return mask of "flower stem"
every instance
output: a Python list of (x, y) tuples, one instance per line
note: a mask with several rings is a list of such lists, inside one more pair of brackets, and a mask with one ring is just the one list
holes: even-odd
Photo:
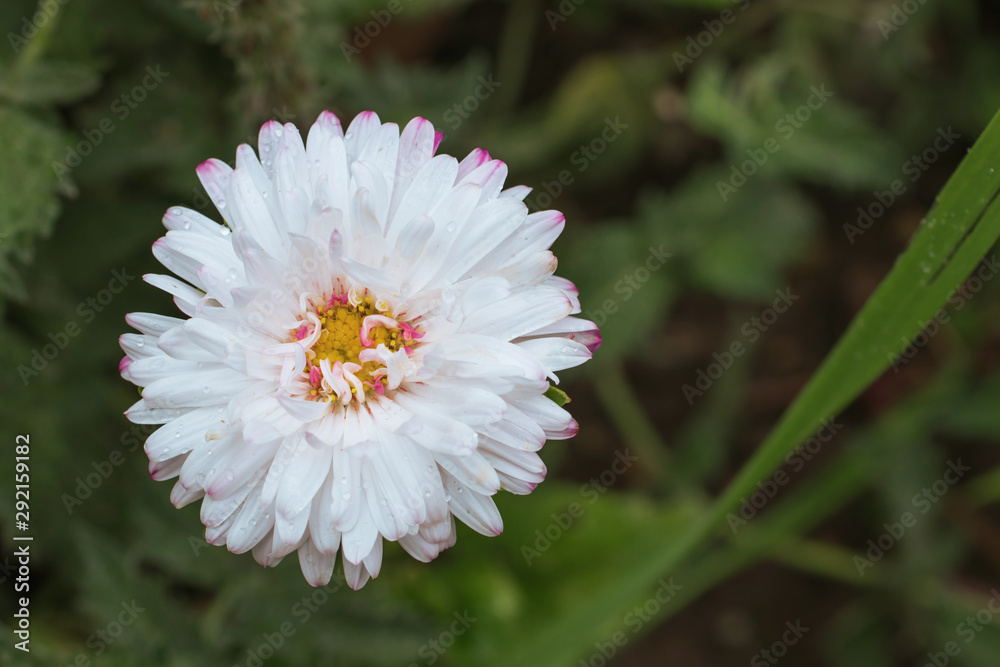
[(677, 475), (676, 467), (671, 464), (669, 451), (643, 409), (626, 376), (621, 362), (604, 365), (601, 372), (601, 381), (595, 384), (597, 393), (613, 422), (629, 446), (636, 451), (652, 485), (666, 484), (679, 496), (691, 501), (706, 500), (701, 491)]
[(525, 81), (540, 13), (537, 0), (515, 0), (507, 14), (499, 49), (497, 72), (497, 78), (503, 86), (498, 93), (494, 108), (497, 113), (502, 115), (508, 113), (516, 104), (520, 98)]

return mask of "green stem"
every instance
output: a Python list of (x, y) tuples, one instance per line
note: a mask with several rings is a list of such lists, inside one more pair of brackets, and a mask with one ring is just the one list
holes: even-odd
[(855, 585), (874, 586), (883, 586), (888, 582), (876, 572), (866, 572), (864, 577), (860, 576), (853, 560), (853, 555), (840, 547), (813, 540), (792, 540), (776, 546), (769, 556), (775, 561), (808, 573)]
[[(36, 33), (29, 41), (19, 55), (15, 66), (19, 68), (25, 68), (38, 61), (44, 52), (55, 30), (62, 3), (52, 3), (54, 7), (52, 14), (46, 22), (38, 27)], [(39, 0), (38, 7), (39, 12), (43, 11), (42, 5), (43, 1)]]
[(689, 500), (705, 499), (703, 494), (676, 473), (676, 467), (671, 464), (669, 451), (659, 436), (656, 427), (652, 424), (628, 381), (621, 363), (608, 363), (602, 369), (600, 382), (595, 383), (597, 393), (614, 424), (629, 446), (636, 451), (652, 485), (657, 485), (665, 479), (678, 495)]
[(530, 60), (534, 35), (537, 29), (540, 14), (537, 0), (515, 0), (508, 12), (499, 49), (497, 77), (502, 87), (498, 92), (493, 108), (499, 115), (507, 114), (519, 101), (524, 84)]

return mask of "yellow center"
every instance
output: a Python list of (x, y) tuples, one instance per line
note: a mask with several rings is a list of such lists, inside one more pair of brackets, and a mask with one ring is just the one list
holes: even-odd
[[(371, 297), (365, 297), (355, 307), (349, 303), (317, 306), (316, 311), (322, 327), (319, 337), (308, 353), (309, 359), (306, 370), (307, 374), (325, 358), (332, 364), (336, 362), (360, 364), (362, 368), (354, 374), (363, 384), (372, 381), (371, 373), (382, 365), (372, 361), (362, 363), (359, 358), (361, 351), (367, 348), (375, 349), (382, 343), (393, 353), (403, 347), (402, 331), (395, 329), (390, 329), (381, 325), (369, 329), (370, 346), (365, 346), (361, 340), (361, 331), (364, 318), (370, 315), (391, 315), (377, 311)], [(314, 390), (310, 393), (315, 396), (319, 392)]]

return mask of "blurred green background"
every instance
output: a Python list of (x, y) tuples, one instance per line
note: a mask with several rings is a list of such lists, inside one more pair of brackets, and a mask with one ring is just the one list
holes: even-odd
[[(344, 0), (4, 0), (0, 13), (0, 265), (3, 440), (0, 493), (0, 664), (23, 665), (583, 665), (811, 665), (835, 667), (942, 664), (994, 667), (1000, 655), (1000, 617), (987, 606), (1000, 584), (1000, 285), (991, 260), (948, 303), (946, 326), (933, 326), (865, 394), (767, 481), (695, 560), (653, 585), (628, 616), (609, 613), (598, 593), (642, 572), (644, 551), (682, 533), (696, 512), (730, 480), (807, 380), (904, 247), (950, 174), (1000, 105), (1000, 3), (967, 1), (561, 0)], [(209, 156), (228, 160), (271, 117), (307, 128), (326, 107), (347, 120), (366, 108), (398, 124), (421, 114), (447, 135), (439, 150), (460, 157), (479, 145), (510, 165), (509, 183), (534, 186), (530, 205), (565, 211), (569, 224), (556, 246), (560, 274), (578, 283), (585, 315), (601, 323), (605, 342), (592, 363), (564, 375), (581, 434), (543, 449), (550, 476), (530, 497), (498, 496), (507, 531), (490, 540), (460, 526), (458, 544), (430, 565), (417, 563), (391, 544), (381, 576), (361, 591), (309, 588), (292, 556), (272, 571), (204, 542), (197, 503), (178, 511), (168, 503), (170, 485), (150, 481), (141, 445), (147, 433), (121, 416), (138, 396), (117, 374), (125, 312), (174, 312), (169, 298), (136, 278), (159, 268), (149, 251), (167, 207), (182, 204), (213, 215), (193, 168)], [(14, 438), (31, 437), (31, 654), (14, 650)], [(601, 632), (580, 632), (562, 622), (567, 609), (592, 609)]]

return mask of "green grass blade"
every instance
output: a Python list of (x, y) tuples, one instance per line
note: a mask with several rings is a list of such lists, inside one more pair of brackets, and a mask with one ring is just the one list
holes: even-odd
[[(744, 495), (780, 465), (785, 455), (817, 429), (823, 420), (836, 415), (883, 372), (964, 281), (1000, 235), (1000, 114), (996, 115), (948, 183), (905, 252), (851, 324), (843, 337), (750, 461), (702, 519), (694, 523), (682, 535), (650, 536), (644, 561), (628, 571), (615, 573), (609, 584), (594, 592), (589, 604), (576, 607), (533, 636), (527, 638), (517, 651), (532, 663), (550, 665), (568, 664), (581, 648), (605, 637), (601, 634), (619, 621), (635, 600), (654, 587), (658, 578), (670, 573), (707, 540)], [(557, 654), (554, 647), (564, 647)]]

